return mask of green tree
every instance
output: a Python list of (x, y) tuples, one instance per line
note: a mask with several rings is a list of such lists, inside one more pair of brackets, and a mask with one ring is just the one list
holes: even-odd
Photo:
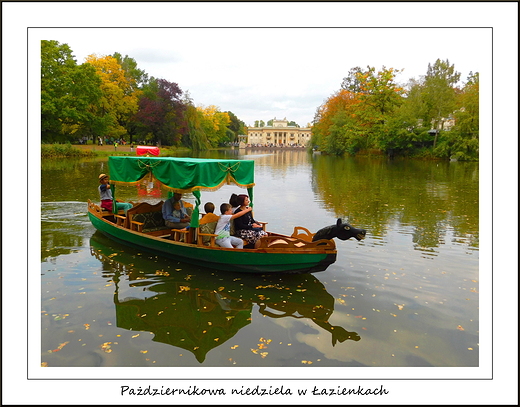
[(137, 62), (126, 54), (124, 58), (120, 53), (115, 52), (113, 56), (121, 67), (123, 69), (125, 77), (127, 78), (133, 92), (134, 90), (141, 89), (149, 82), (148, 74), (144, 70), (137, 68)]
[(395, 75), (401, 71), (390, 68), (388, 69), (383, 66), (382, 70), (376, 72), (375, 68), (371, 67), (367, 67), (367, 71), (357, 73), (360, 91), (359, 96), (359, 103), (356, 107), (357, 116), (366, 136), (366, 148), (380, 147), (384, 140), (382, 141), (388, 131), (387, 124), (389, 119), (392, 118), (396, 110), (402, 103), (403, 88), (398, 85), (395, 81)]
[(247, 131), (245, 129), (245, 124), (243, 121), (239, 120), (237, 116), (233, 113), (229, 111), (228, 111), (224, 113), (227, 113), (230, 119), (230, 124), (228, 125), (228, 129), (232, 131), (233, 135), (229, 134), (227, 137), (231, 139), (228, 141), (236, 142), (237, 140), (237, 136), (241, 134), (247, 134)]
[(360, 77), (363, 73), (362, 69), (358, 66), (350, 69), (347, 77), (343, 78), (341, 85), (341, 89), (346, 90), (355, 94), (362, 92), (361, 86)]
[(479, 144), (479, 72), (474, 74), (470, 72), (467, 82), (464, 86), (462, 91), (457, 97), (457, 105), (459, 108), (454, 112), (455, 126), (449, 131), (443, 132), (443, 136), (436, 150), (437, 154), (443, 157), (454, 158), (460, 160), (478, 160)]
[[(454, 65), (451, 65), (448, 60), (444, 61), (437, 59), (433, 65), (428, 64), (428, 68), (424, 83), (424, 97), (426, 108), (426, 112), (427, 118), (432, 124), (433, 129), (442, 130), (444, 118), (453, 113), (456, 106), (456, 91), (455, 86), (460, 78), (460, 73), (455, 71)], [(435, 133), (434, 148), (439, 134)]]
[(94, 68), (87, 64), (77, 65), (70, 48), (67, 44), (62, 44), (54, 40), (42, 40), (41, 45), (41, 138), (44, 143), (72, 141), (82, 134), (91, 137), (98, 134), (104, 130), (104, 123), (103, 118), (97, 117), (94, 112), (100, 104), (102, 94), (100, 89), (101, 81), (97, 75)]
[(185, 115), (187, 126), (188, 131), (183, 139), (183, 144), (188, 147), (196, 151), (202, 151), (209, 148), (209, 143), (205, 132), (203, 126), (204, 118), (203, 113), (199, 110), (191, 103), (186, 105)]

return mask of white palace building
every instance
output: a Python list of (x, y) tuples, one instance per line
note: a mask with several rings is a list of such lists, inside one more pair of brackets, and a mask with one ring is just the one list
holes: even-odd
[(282, 146), (286, 147), (293, 146), (305, 147), (310, 142), (311, 136), (311, 128), (301, 128), (293, 126), (288, 126), (288, 122), (285, 118), (282, 120), (278, 120), (274, 118), (272, 126), (260, 127), (248, 127), (247, 141), (246, 143), (252, 146)]

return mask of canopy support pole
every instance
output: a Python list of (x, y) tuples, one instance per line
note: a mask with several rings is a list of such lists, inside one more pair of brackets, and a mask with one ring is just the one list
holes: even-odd
[(195, 206), (191, 216), (190, 227), (193, 228), (197, 228), (199, 225), (199, 206), (201, 202), (201, 194), (199, 190), (195, 190), (191, 192), (194, 195), (195, 199)]

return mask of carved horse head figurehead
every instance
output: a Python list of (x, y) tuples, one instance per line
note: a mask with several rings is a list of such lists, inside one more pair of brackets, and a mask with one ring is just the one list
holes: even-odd
[(315, 241), (323, 239), (328, 239), (337, 238), (341, 240), (347, 240), (353, 237), (359, 241), (365, 238), (366, 230), (352, 227), (350, 224), (343, 222), (340, 217), (335, 225), (328, 226), (321, 229), (315, 233), (312, 240)]

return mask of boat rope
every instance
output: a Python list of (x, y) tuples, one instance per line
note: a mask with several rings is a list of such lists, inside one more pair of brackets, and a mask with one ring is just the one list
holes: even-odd
[(157, 161), (152, 164), (153, 163), (147, 163), (141, 160), (138, 160), (137, 162), (140, 169), (144, 169), (145, 168), (150, 172), (151, 172), (153, 168), (161, 164), (161, 161)]
[(230, 166), (230, 165), (222, 163), (219, 162), (218, 164), (221, 170), (222, 171), (227, 173), (226, 176), (226, 181), (225, 179), (226, 184), (236, 183), (236, 181), (233, 175), (233, 173), (237, 171), (240, 165), (240, 162), (238, 162)]

